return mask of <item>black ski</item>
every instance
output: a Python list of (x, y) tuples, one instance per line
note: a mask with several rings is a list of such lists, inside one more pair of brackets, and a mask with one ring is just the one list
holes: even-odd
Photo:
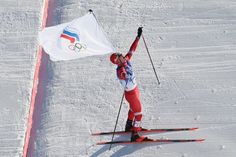
[(122, 141), (106, 141), (98, 142), (97, 145), (115, 144), (136, 144), (151, 143), (177, 143), (192, 142), (202, 142), (206, 139), (147, 139), (149, 140), (145, 140), (140, 142)]
[[(178, 128), (162, 129), (147, 129), (139, 131), (141, 133), (157, 133), (168, 132), (183, 131), (188, 131), (197, 130), (198, 128), (196, 127), (194, 128)], [(130, 134), (131, 132), (122, 131), (118, 131), (116, 132), (102, 132), (92, 133), (93, 136), (102, 135), (109, 135), (114, 133), (115, 135)]]

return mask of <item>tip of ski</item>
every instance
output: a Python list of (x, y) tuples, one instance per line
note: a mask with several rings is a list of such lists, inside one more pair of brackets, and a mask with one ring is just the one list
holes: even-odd
[[(184, 131), (193, 131), (199, 129), (198, 127), (194, 127), (190, 128), (177, 128), (161, 129), (154, 129), (142, 130), (138, 132), (145, 133), (155, 133), (155, 132), (157, 133), (160, 132), (158, 133), (167, 132)], [(117, 135), (122, 134), (129, 134), (130, 132), (121, 131), (117, 131), (115, 132), (98, 132), (90, 134), (93, 136), (104, 135), (114, 134), (112, 133), (117, 134), (119, 134)]]

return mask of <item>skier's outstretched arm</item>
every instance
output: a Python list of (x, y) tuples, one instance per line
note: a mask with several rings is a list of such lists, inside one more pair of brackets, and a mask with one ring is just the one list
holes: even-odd
[(136, 50), (138, 43), (142, 33), (142, 27), (139, 27), (138, 29), (137, 36), (131, 46), (128, 52), (125, 57), (127, 59), (125, 60), (130, 60), (133, 54)]

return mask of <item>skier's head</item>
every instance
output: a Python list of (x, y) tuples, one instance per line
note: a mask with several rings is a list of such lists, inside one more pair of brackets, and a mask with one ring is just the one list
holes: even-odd
[(119, 57), (123, 55), (120, 53), (113, 53), (110, 57), (110, 61), (114, 64), (118, 64), (119, 63), (118, 60)]

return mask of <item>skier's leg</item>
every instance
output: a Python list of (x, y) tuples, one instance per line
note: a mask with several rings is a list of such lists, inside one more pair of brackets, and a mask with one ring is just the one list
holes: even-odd
[(133, 123), (134, 129), (136, 129), (140, 128), (141, 121), (142, 117), (142, 107), (139, 96), (139, 91), (137, 86), (134, 90), (130, 91), (125, 93), (125, 97), (128, 102), (129, 102), (130, 106), (130, 111), (132, 111), (132, 116), (134, 116), (134, 125)]
[(142, 114), (141, 112), (136, 112), (135, 114), (135, 118), (133, 126), (135, 130), (140, 131), (141, 130), (141, 126)]
[(130, 92), (129, 92), (125, 94), (126, 98), (130, 105), (130, 110), (132, 110), (134, 114), (134, 121), (133, 126), (131, 130), (132, 130), (131, 137), (131, 141), (139, 141), (148, 140), (148, 138), (144, 136), (140, 136), (137, 131), (144, 130), (141, 126), (142, 114), (142, 105), (140, 101), (139, 95), (139, 91), (137, 87), (135, 89)]
[(134, 115), (133, 111), (130, 109), (128, 113), (128, 116), (125, 127), (125, 131), (130, 131), (133, 125)]
[(130, 110), (129, 108), (128, 114), (127, 123), (126, 121), (125, 131), (130, 131), (133, 126), (133, 122), (135, 117), (134, 112), (132, 110), (133, 102), (133, 98), (132, 98), (134, 94), (134, 92), (132, 91), (128, 91), (130, 92), (125, 92), (125, 97), (129, 104)]
[(135, 116), (133, 111), (130, 109), (129, 108), (128, 115), (128, 120), (129, 120), (133, 121)]

